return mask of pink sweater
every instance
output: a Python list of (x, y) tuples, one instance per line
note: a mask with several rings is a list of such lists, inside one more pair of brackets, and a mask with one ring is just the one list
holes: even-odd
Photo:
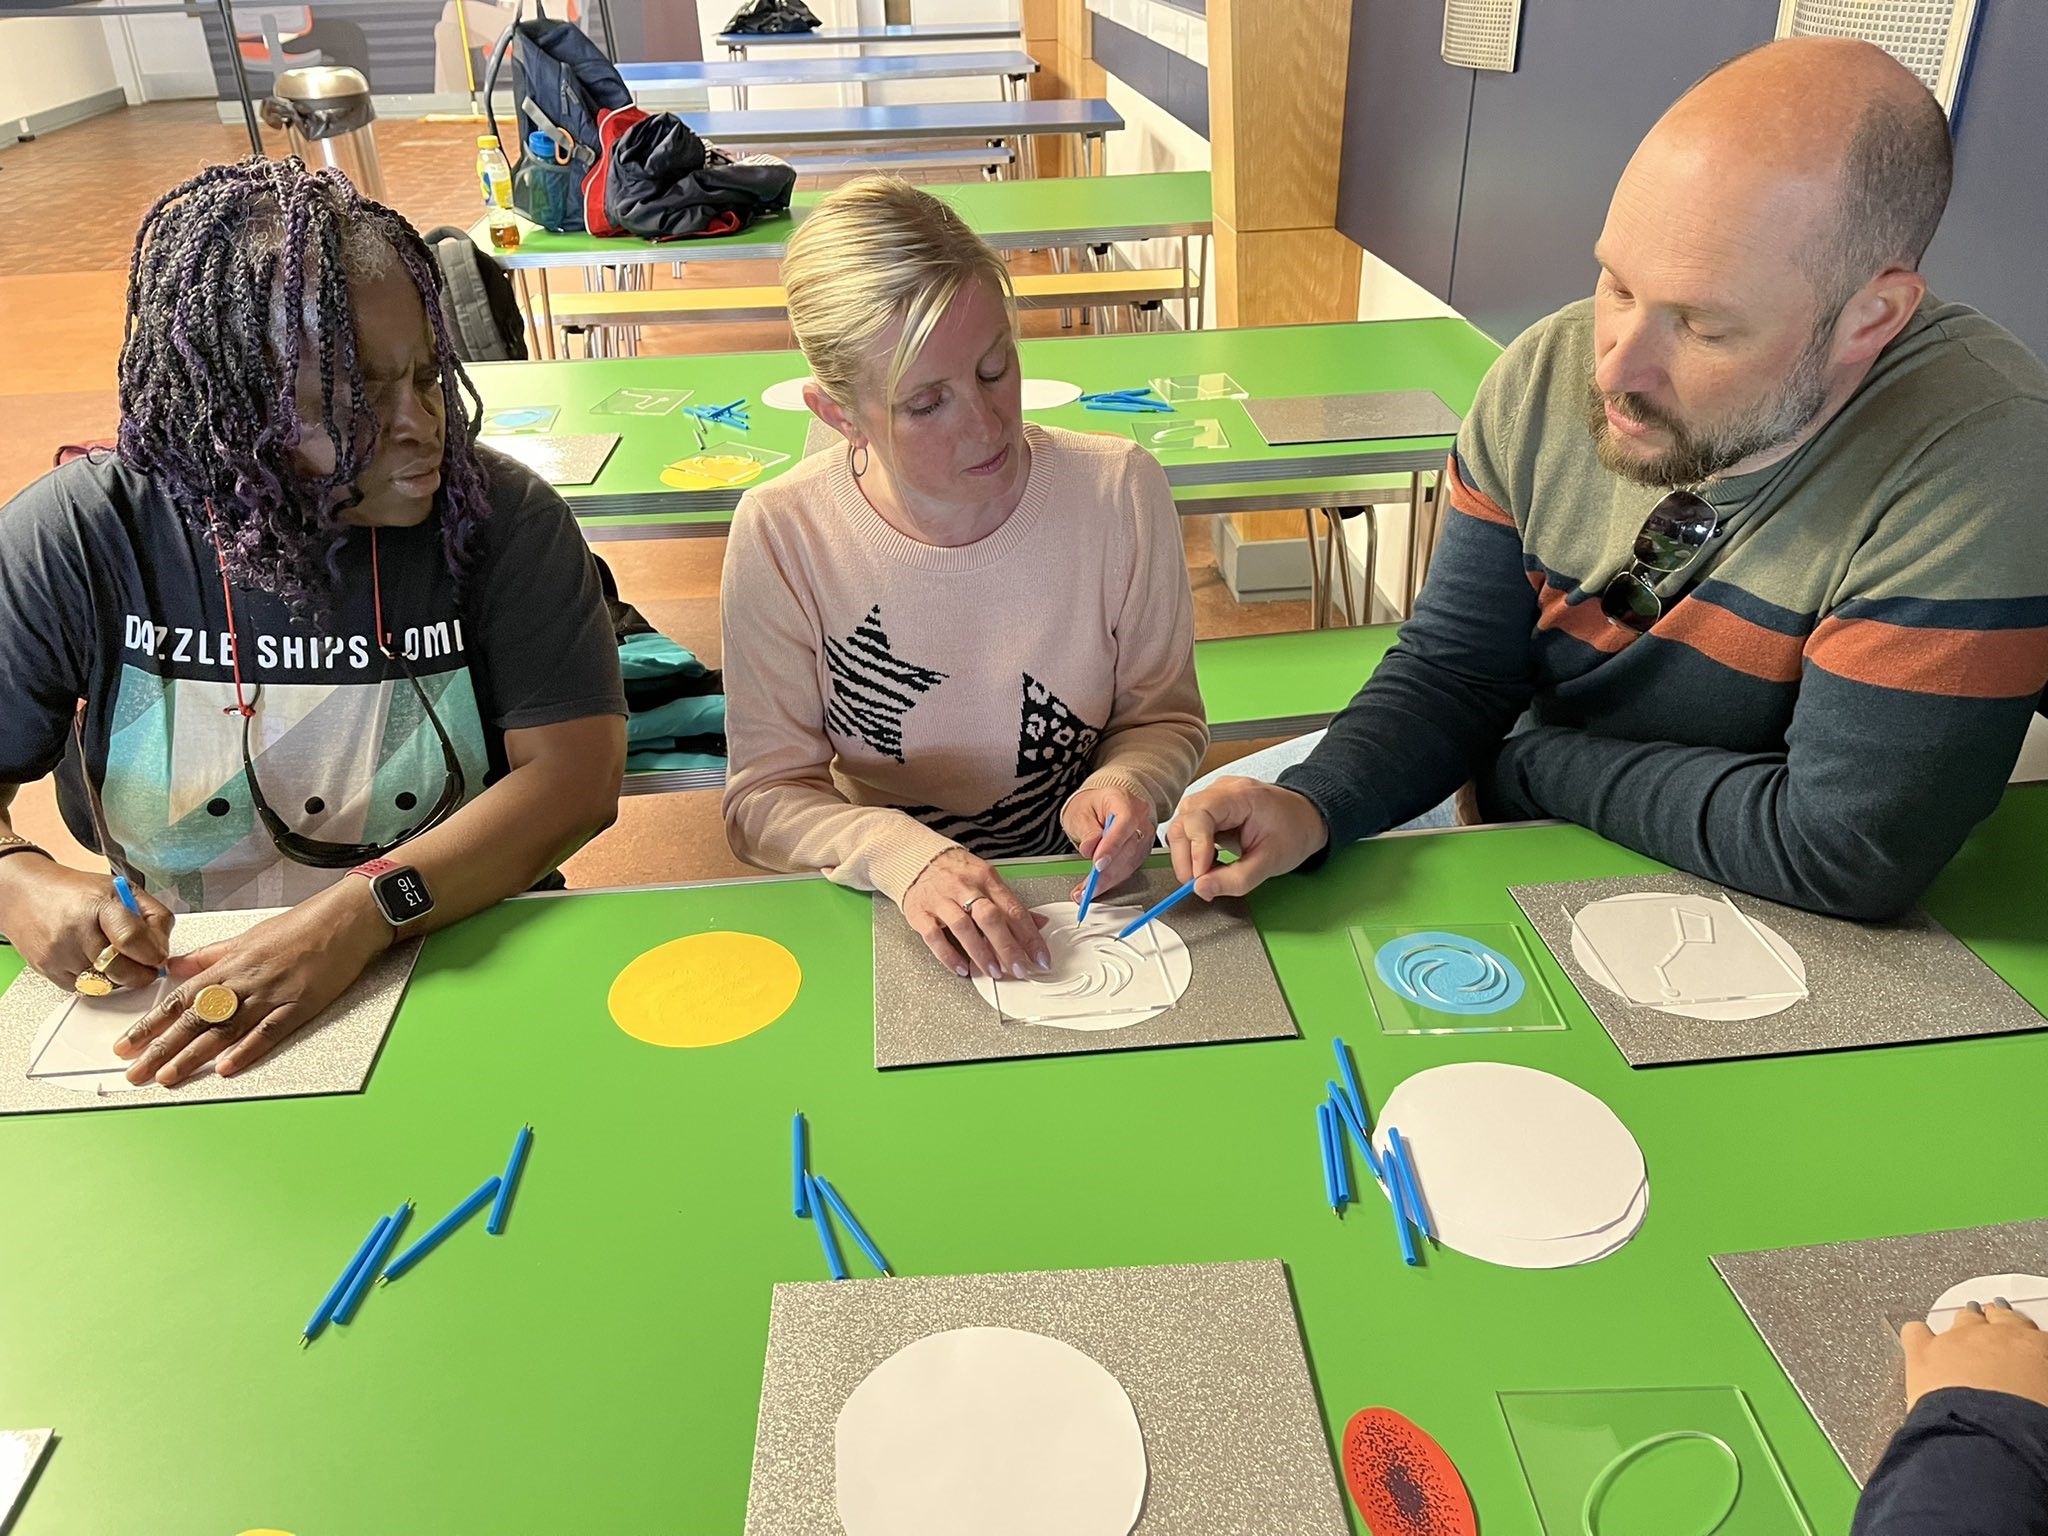
[(770, 869), (813, 872), (899, 900), (934, 856), (956, 845), (988, 858), (1071, 853), (1058, 817), (1068, 797), (1084, 787), (1122, 785), (1167, 816), (1196, 769), (1209, 739), (1193, 662), (1191, 600), (1176, 512), (1162, 469), (1130, 440), (1026, 426), (1033, 462), (1022, 502), (998, 530), (975, 544), (949, 549), (917, 543), (888, 526), (865, 501), (842, 448), (819, 454), (741, 500), (729, 541), (721, 595), (731, 768), (722, 806), (729, 843), (742, 858)]

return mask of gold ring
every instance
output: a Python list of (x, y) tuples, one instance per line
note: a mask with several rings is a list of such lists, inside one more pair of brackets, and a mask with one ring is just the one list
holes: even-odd
[(221, 984), (212, 984), (200, 989), (192, 1003), (191, 1008), (205, 1023), (219, 1025), (232, 1019), (239, 1010), (241, 1000), (233, 990)]
[(82, 996), (98, 998), (110, 995), (115, 989), (113, 982), (97, 969), (88, 969), (78, 973), (73, 983), (74, 992)]
[(108, 944), (91, 964), (90, 969), (94, 971), (104, 973), (115, 959), (119, 958), (120, 952), (116, 944)]

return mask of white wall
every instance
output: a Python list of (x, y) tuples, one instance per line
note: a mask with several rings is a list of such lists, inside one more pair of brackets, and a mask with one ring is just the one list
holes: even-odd
[(91, 20), (26, 18), (0, 20), (0, 124), (10, 131), (18, 128), (19, 120), (61, 109), (119, 88), (100, 23)]
[(200, 19), (174, 15), (141, 15), (110, 18), (102, 23), (113, 68), (131, 103), (177, 99), (215, 99), (217, 88)]

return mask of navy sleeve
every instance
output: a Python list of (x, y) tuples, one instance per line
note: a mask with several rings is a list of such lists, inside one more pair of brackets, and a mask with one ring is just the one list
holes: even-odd
[(90, 690), (98, 624), (89, 556), (93, 526), (109, 522), (102, 486), (82, 461), (37, 480), (0, 509), (0, 784), (21, 785), (50, 774), (61, 758), (76, 704)]
[[(1384, 831), (1438, 805), (1471, 777), (1474, 766), (1488, 757), (1533, 696), (1535, 685), (1531, 641), (1537, 618), (1536, 594), (1525, 570), (1521, 537), (1512, 516), (1472, 484), (1463, 456), (1471, 449), (1465, 440), (1445, 471), (1448, 511), (1426, 584), (1394, 647), (1306, 760), (1283, 773), (1278, 782), (1310, 799), (1325, 817), (1331, 848)], [(1465, 437), (1475, 431), (1477, 409)]]
[(1913, 1409), (1867, 1484), (1852, 1525), (1851, 1536), (2048, 1536), (2048, 1408), (2015, 1395), (1952, 1387), (1927, 1394)]

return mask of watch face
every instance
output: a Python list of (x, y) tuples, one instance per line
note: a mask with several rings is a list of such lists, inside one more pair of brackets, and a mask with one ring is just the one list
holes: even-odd
[(415, 868), (406, 867), (388, 871), (375, 877), (372, 882), (373, 891), (380, 907), (389, 921), (396, 927), (430, 912), (434, 903), (424, 879)]

